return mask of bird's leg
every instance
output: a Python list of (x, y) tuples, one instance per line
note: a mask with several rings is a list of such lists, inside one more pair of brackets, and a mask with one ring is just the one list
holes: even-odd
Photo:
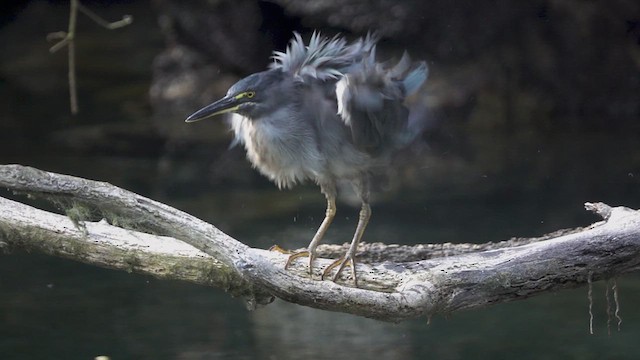
[(312, 265), (314, 260), (316, 257), (316, 248), (317, 246), (324, 236), (335, 216), (337, 209), (335, 201), (335, 190), (330, 190), (334, 188), (332, 187), (329, 189), (322, 187), (327, 199), (327, 207), (325, 217), (323, 221), (308, 246), (307, 250), (296, 252), (290, 255), (285, 265), (285, 269), (296, 259), (300, 257), (309, 257), (309, 274), (312, 275), (313, 271)]
[(354, 284), (357, 288), (357, 279), (355, 265), (355, 256), (357, 249), (357, 247), (363, 235), (369, 221), (371, 214), (371, 209), (369, 203), (369, 194), (368, 179), (364, 178), (362, 181), (354, 183), (354, 187), (359, 194), (362, 200), (362, 205), (359, 214), (359, 219), (350, 247), (344, 255), (333, 262), (323, 271), (322, 278), (329, 275), (334, 268), (338, 268), (336, 273), (332, 279), (335, 282), (344, 268), (348, 265), (350, 266)]
[(359, 219), (353, 239), (347, 252), (328, 266), (324, 271), (322, 275), (322, 280), (326, 276), (328, 276), (334, 268), (338, 267), (336, 274), (331, 278), (335, 282), (343, 270), (347, 265), (351, 267), (351, 271), (355, 286), (357, 287), (357, 279), (355, 267), (355, 256), (358, 244), (360, 241), (363, 235), (371, 215), (371, 210), (368, 203), (363, 203), (359, 215)]

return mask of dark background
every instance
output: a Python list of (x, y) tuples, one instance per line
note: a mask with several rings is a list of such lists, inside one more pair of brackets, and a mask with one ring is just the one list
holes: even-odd
[[(428, 127), (417, 142), (397, 156), (396, 165), (381, 177), (374, 199), (373, 216), (364, 241), (411, 244), (416, 243), (500, 241), (514, 236), (534, 236), (562, 228), (586, 225), (598, 219), (582, 209), (586, 200), (639, 208), (640, 175), (640, 4), (636, 1), (489, 1), (195, 1), (85, 1), (85, 5), (111, 22), (131, 13), (135, 23), (125, 28), (107, 32), (79, 14), (76, 40), (80, 113), (69, 115), (66, 49), (50, 55), (46, 34), (67, 29), (68, 1), (3, 2), (0, 23), (0, 163), (17, 163), (108, 182), (175, 206), (210, 222), (247, 244), (265, 248), (277, 243), (286, 247), (305, 246), (324, 215), (324, 199), (311, 183), (282, 193), (250, 167), (241, 148), (228, 149), (231, 137), (222, 121), (184, 124), (185, 116), (224, 94), (231, 82), (267, 66), (271, 50), (282, 50), (295, 30), (308, 37), (315, 28), (329, 35), (340, 32), (353, 39), (375, 29), (383, 36), (378, 54), (384, 58), (397, 58), (405, 48), (413, 58), (427, 60), (431, 72), (426, 85), (411, 103)], [(252, 313), (222, 291), (105, 270), (16, 250), (0, 256), (0, 356), (9, 359), (66, 358), (88, 359), (104, 353), (114, 359), (323, 358), (479, 358), (636, 359), (640, 317), (633, 307), (640, 299), (640, 281), (635, 273), (618, 279), (623, 320), (622, 330), (608, 335), (604, 283), (595, 284), (595, 336), (588, 335), (587, 289), (578, 289), (435, 319), (427, 326), (425, 318), (396, 325), (323, 312), (278, 302)], [(343, 189), (337, 219), (326, 241), (341, 243), (351, 238), (357, 214), (349, 189)]]

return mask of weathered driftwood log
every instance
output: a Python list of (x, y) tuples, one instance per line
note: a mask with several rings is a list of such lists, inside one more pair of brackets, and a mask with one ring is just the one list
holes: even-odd
[[(0, 247), (26, 248), (99, 266), (149, 274), (160, 277), (189, 281), (204, 285), (219, 287), (245, 298), (251, 307), (268, 303), (275, 297), (299, 304), (327, 310), (344, 312), (390, 321), (450, 312), (528, 297), (538, 293), (578, 286), (588, 282), (613, 277), (640, 268), (640, 212), (622, 207), (612, 208), (604, 204), (587, 204), (587, 208), (601, 215), (605, 220), (585, 228), (558, 232), (538, 239), (520, 239), (488, 244), (445, 244), (406, 246), (363, 243), (358, 270), (360, 288), (353, 288), (347, 274), (337, 283), (319, 280), (320, 270), (329, 264), (329, 259), (319, 259), (312, 279), (302, 261), (284, 271), (285, 254), (248, 247), (218, 230), (214, 226), (176, 209), (106, 183), (52, 173), (18, 165), (2, 165), (0, 169), (0, 187), (52, 201), (66, 210), (65, 216), (0, 197)], [(324, 245), (319, 256), (329, 256), (339, 250), (339, 246)]]

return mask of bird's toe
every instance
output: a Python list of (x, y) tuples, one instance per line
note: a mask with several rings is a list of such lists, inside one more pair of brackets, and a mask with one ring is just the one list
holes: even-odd
[(332, 277), (332, 281), (336, 282), (343, 270), (348, 266), (351, 268), (351, 275), (353, 279), (355, 287), (358, 287), (355, 266), (355, 260), (354, 256), (350, 255), (344, 255), (333, 262), (323, 271), (322, 275), (322, 279), (329, 276), (334, 268), (338, 268), (336, 272)]
[(293, 252), (295, 253), (290, 253), (290, 255), (285, 265), (285, 269), (287, 269), (292, 263), (295, 260), (302, 257), (308, 257), (308, 270), (310, 277), (313, 273), (313, 261), (315, 260), (316, 256), (314, 251), (306, 250), (302, 250), (304, 251)]

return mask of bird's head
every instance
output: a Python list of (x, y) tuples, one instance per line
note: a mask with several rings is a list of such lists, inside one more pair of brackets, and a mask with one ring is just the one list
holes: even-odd
[(278, 101), (282, 96), (284, 77), (281, 71), (273, 70), (269, 70), (250, 75), (240, 80), (230, 87), (225, 97), (210, 104), (190, 115), (185, 122), (194, 122), (218, 115), (228, 113), (237, 113), (246, 117), (254, 119), (274, 111), (278, 105)]

